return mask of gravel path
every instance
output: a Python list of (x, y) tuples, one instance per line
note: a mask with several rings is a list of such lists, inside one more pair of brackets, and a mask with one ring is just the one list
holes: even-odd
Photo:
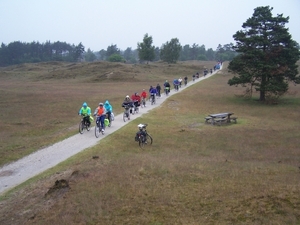
[[(85, 131), (85, 134), (77, 134), (53, 145), (37, 151), (15, 162), (3, 166), (0, 170), (0, 195), (12, 188), (41, 173), (48, 169), (53, 167), (72, 156), (86, 149), (95, 145), (108, 135), (126, 125), (126, 124), (155, 108), (165, 101), (168, 97), (163, 94), (161, 98), (157, 98), (156, 105), (151, 105), (148, 103), (146, 108), (140, 108), (139, 113), (131, 116), (131, 120), (123, 123), (122, 114), (117, 115), (111, 127), (107, 128), (104, 135), (100, 134), (100, 138), (95, 138), (93, 126), (89, 132)], [(194, 81), (188, 82), (187, 86), (180, 88), (178, 92), (171, 90), (170, 95), (171, 96), (198, 82), (208, 78), (217, 73), (219, 69), (212, 74), (209, 74)]]

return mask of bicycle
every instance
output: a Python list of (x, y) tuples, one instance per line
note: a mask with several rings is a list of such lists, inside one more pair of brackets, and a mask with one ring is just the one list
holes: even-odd
[(101, 124), (100, 120), (96, 119), (99, 117), (96, 117), (95, 133), (95, 137), (98, 138), (99, 138), (101, 132), (102, 134), (103, 136), (104, 134), (104, 128), (106, 127), (102, 127)]
[(112, 123), (113, 119), (114, 121), (112, 114), (112, 112), (108, 113), (106, 113), (106, 117), (110, 122), (108, 125), (108, 127), (111, 127)]
[(151, 105), (155, 104), (156, 102), (155, 94), (151, 94), (151, 99), (150, 97), (151, 101)]
[(138, 113), (139, 112), (139, 108), (140, 104), (137, 100), (136, 102), (134, 102), (133, 114)]
[(126, 122), (126, 120), (130, 120), (130, 116), (129, 111), (131, 107), (129, 106), (124, 106), (123, 121)]
[(130, 112), (133, 116), (135, 113), (135, 107), (133, 103), (132, 106), (130, 108)]
[(170, 87), (165, 87), (165, 92), (166, 96), (168, 96), (170, 91)]
[(144, 148), (144, 146), (149, 144), (152, 145), (153, 141), (153, 139), (147, 131), (146, 128), (149, 125), (147, 124), (139, 124), (138, 126), (139, 130), (136, 134), (135, 139), (135, 141), (139, 142), (139, 146), (142, 148)]
[(82, 134), (83, 134), (85, 129), (88, 131), (90, 131), (90, 124), (88, 122), (90, 116), (88, 115), (81, 114), (81, 119), (79, 125), (79, 133)]
[(145, 98), (142, 98), (141, 102), (141, 104), (142, 102), (141, 107), (146, 107), (146, 102)]
[(179, 85), (178, 84), (174, 84), (174, 87), (175, 91), (179, 91)]

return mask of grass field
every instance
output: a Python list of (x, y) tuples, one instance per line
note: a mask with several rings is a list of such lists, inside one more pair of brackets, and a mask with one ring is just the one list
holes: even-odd
[[(300, 140), (300, 125), (298, 121), (300, 113), (300, 86), (291, 85), (288, 94), (276, 104), (270, 105), (261, 104), (257, 100), (257, 93), (252, 100), (241, 98), (243, 88), (227, 86), (227, 80), (233, 76), (226, 71), (226, 63), (222, 71), (210, 78), (194, 85), (176, 95), (172, 96), (158, 108), (130, 123), (118, 131), (104, 139), (97, 145), (80, 153), (50, 170), (28, 181), (1, 197), (0, 208), (0, 224), (147, 224), (151, 225), (180, 224), (300, 224), (300, 156), (299, 152)], [(83, 101), (87, 101), (94, 108), (100, 100), (110, 99), (117, 114), (122, 111), (120, 105), (124, 96), (175, 77), (190, 75), (198, 71), (202, 73), (204, 66), (210, 69), (215, 62), (187, 62), (174, 65), (159, 63), (144, 65), (130, 65), (103, 63), (64, 64), (60, 63), (46, 64), (29, 64), (16, 67), (4, 68), (0, 70), (1, 122), (3, 128), (0, 134), (1, 142), (1, 164), (17, 159), (39, 148), (50, 144), (76, 133), (78, 120), (77, 111)], [(238, 123), (222, 126), (211, 126), (204, 123), (204, 117), (211, 113), (225, 112), (231, 110), (238, 119)], [(149, 123), (149, 131), (154, 139), (154, 144), (141, 151), (134, 139), (137, 124), (142, 122)], [(55, 181), (65, 181), (62, 186), (55, 186)]]

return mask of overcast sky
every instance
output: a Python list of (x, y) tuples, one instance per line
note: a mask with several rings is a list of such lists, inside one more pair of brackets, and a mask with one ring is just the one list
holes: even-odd
[(232, 37), (237, 31), (242, 29), (242, 24), (251, 17), (256, 7), (261, 6), (270, 6), (274, 8), (272, 12), (274, 16), (282, 13), (284, 17), (291, 17), (287, 26), (294, 40), (300, 43), (300, 0), (173, 0), (0, 0), (0, 43), (8, 44), (14, 41), (29, 42), (37, 41), (41, 43), (59, 41), (77, 45), (81, 42), (87, 51), (88, 47), (93, 51), (106, 50), (109, 45), (116, 45), (121, 51), (129, 47), (136, 50), (138, 42), (142, 42), (146, 33), (153, 38), (153, 45), (158, 47), (174, 38), (178, 38), (181, 45), (192, 44), (205, 45), (206, 49), (211, 48), (216, 49), (219, 44), (235, 43)]

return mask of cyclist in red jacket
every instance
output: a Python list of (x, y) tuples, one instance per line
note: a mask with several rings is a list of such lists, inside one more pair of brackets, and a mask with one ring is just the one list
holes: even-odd
[(142, 106), (146, 107), (146, 103), (147, 93), (144, 88), (141, 94), (141, 98)]
[(136, 107), (140, 106), (141, 100), (141, 98), (138, 93), (135, 93), (134, 96), (133, 94), (131, 98), (135, 106)]

